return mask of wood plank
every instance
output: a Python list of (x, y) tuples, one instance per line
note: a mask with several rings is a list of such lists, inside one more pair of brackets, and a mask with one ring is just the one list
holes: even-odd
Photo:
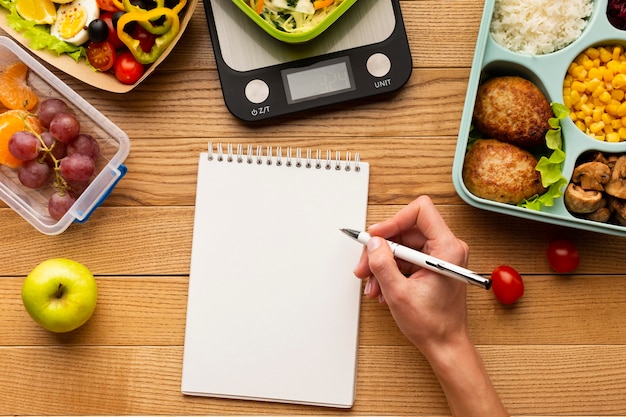
[[(163, 414), (182, 415), (199, 414), (214, 415), (233, 414), (280, 415), (344, 415), (347, 411), (292, 405), (187, 397), (180, 394), (182, 347), (108, 347), (66, 346), (61, 344), (54, 348), (0, 348), (0, 415), (64, 415), (129, 414), (148, 415)], [(554, 409), (561, 415), (623, 415), (625, 411), (623, 388), (626, 383), (626, 366), (623, 360), (626, 350), (625, 346), (584, 345), (577, 346), (522, 345), (518, 346), (480, 346), (479, 350), (506, 405), (513, 415), (554, 415)], [(349, 415), (397, 415), (418, 416), (447, 415), (445, 400), (427, 364), (414, 348), (408, 347), (367, 347), (360, 350), (356, 403)]]
[(130, 93), (117, 95), (95, 89), (65, 76), (61, 77), (100, 111), (123, 129), (132, 139), (142, 137), (160, 141), (183, 137), (220, 138), (258, 136), (281, 138), (305, 138), (309, 136), (355, 137), (456, 136), (464, 104), (470, 69), (465, 67), (442, 70), (430, 68), (414, 70), (408, 82), (398, 92), (307, 111), (294, 116), (285, 116), (259, 122), (242, 122), (230, 114), (224, 104), (217, 71), (198, 69), (191, 71), (157, 71)]
[[(10, 254), (10, 260), (3, 265), (3, 275), (25, 275), (39, 260), (62, 255), (86, 263), (97, 275), (188, 275), (194, 207), (99, 207), (85, 224), (73, 224), (61, 235), (51, 237), (41, 234), (10, 209), (0, 209), (0, 237), (0, 253)], [(566, 228), (481, 210), (465, 205), (440, 205), (439, 209), (452, 230), (470, 245), (470, 268), (481, 274), (489, 274), (498, 265), (504, 263), (517, 268), (523, 275), (552, 274), (545, 253), (549, 240), (559, 237), (570, 239), (580, 249), (582, 262), (575, 274), (598, 275), (620, 275), (624, 273), (623, 265), (609, 260), (624, 259), (626, 248), (622, 243), (622, 238)], [(378, 222), (394, 214), (403, 206), (369, 206), (367, 224)]]
[[(439, 203), (456, 203), (460, 201), (452, 184), (452, 169), (456, 140), (448, 138), (419, 138), (399, 137), (393, 139), (394, 146), (389, 150), (382, 146), (384, 139), (379, 140), (366, 137), (344, 138), (318, 138), (311, 136), (298, 140), (256, 136), (252, 138), (217, 139), (236, 144), (255, 144), (289, 147), (304, 147), (308, 149), (325, 151), (340, 152), (344, 159), (346, 152), (360, 153), (362, 160), (368, 162), (371, 168), (369, 204), (408, 203), (419, 193), (433, 195)], [(199, 153), (207, 150), (207, 142), (216, 138), (184, 138), (156, 143), (151, 139), (133, 138), (131, 153), (125, 163), (129, 169), (127, 175), (117, 186), (105, 205), (193, 205), (195, 201), (197, 166)]]
[[(626, 345), (626, 315), (622, 314), (626, 307), (626, 287), (621, 284), (626, 276), (591, 276), (587, 275), (565, 278), (542, 275), (526, 276), (526, 294), (515, 306), (501, 306), (492, 293), (471, 287), (468, 292), (468, 312), (470, 332), (475, 343), (512, 346), (529, 344), (560, 345), (578, 344)], [(129, 276), (113, 277), (98, 275), (97, 279), (99, 288), (99, 299), (96, 311), (88, 323), (77, 331), (61, 335), (52, 334), (40, 328), (27, 314), (22, 305), (20, 293), (22, 278), (0, 278), (0, 311), (4, 325), (0, 327), (0, 346), (15, 346), (101, 345), (108, 346), (182, 346), (184, 339), (188, 276), (162, 277)], [(363, 299), (360, 330), (360, 346), (411, 346), (398, 330), (386, 306), (374, 300)]]

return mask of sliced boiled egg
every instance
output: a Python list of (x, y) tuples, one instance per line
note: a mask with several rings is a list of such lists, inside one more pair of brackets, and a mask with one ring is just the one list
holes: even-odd
[(91, 22), (99, 17), (100, 11), (96, 0), (74, 0), (70, 2), (60, 5), (57, 11), (57, 17), (55, 22), (50, 28), (50, 34), (63, 41), (77, 45), (85, 43), (88, 39), (88, 27)]
[(315, 14), (315, 10), (312, 0), (270, 0), (271, 4), (278, 8), (293, 11), (295, 11), (306, 14)]

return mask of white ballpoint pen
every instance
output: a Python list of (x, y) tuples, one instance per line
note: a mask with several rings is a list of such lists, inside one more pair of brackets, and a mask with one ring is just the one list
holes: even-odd
[[(492, 280), (476, 273), (464, 268), (431, 256), (424, 253), (387, 240), (387, 242), (396, 258), (404, 260), (413, 264), (433, 271), (445, 276), (466, 282), (466, 283), (478, 286), (488, 290), (491, 286)], [(350, 229), (339, 229), (352, 238), (365, 245), (367, 244), (371, 237), (367, 232), (361, 232)]]

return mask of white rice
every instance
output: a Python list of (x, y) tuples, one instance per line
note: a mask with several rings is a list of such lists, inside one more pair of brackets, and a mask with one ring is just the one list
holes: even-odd
[(490, 29), (494, 40), (499, 44), (512, 51), (532, 55), (538, 55), (550, 53), (563, 48), (578, 38), (586, 26), (593, 7), (593, 0), (496, 0)]

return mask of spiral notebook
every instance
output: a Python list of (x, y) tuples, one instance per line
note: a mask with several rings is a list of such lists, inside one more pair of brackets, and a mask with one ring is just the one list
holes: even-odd
[(200, 154), (190, 272), (182, 378), (183, 394), (349, 408), (353, 405), (355, 397), (358, 333), (361, 287), (360, 281), (352, 274), (363, 248), (340, 232), (340, 228), (362, 229), (365, 225), (368, 195), (369, 165), (350, 155), (300, 149), (242, 146), (215, 147), (210, 143), (208, 151)]

